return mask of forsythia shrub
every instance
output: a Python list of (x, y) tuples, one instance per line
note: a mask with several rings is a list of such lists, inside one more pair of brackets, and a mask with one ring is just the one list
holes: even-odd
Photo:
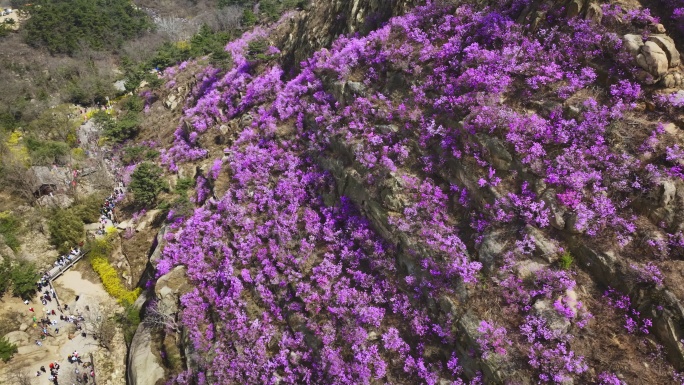
[(139, 295), (141, 290), (137, 288), (131, 291), (126, 289), (119, 277), (116, 269), (109, 263), (108, 256), (112, 249), (111, 238), (108, 237), (96, 240), (91, 244), (90, 257), (90, 261), (94, 271), (98, 274), (107, 292), (114, 297), (121, 303), (133, 303)]

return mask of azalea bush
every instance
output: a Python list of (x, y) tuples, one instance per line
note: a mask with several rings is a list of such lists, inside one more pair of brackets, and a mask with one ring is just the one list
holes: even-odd
[[(481, 375), (466, 372), (458, 360), (457, 312), (435, 309), (484, 285), (508, 312), (503, 326), (482, 319), (475, 337), (482, 360), (495, 356), (515, 362), (540, 383), (615, 381), (608, 371), (593, 379), (586, 358), (572, 349), (594, 316), (580, 299), (570, 256), (560, 260), (560, 269), (549, 263), (524, 275), (519, 265), (534, 256), (550, 259), (564, 250), (548, 251), (540, 235), (559, 227), (584, 239), (624, 250), (626, 258), (641, 259), (643, 247), (658, 248), (663, 260), (679, 252), (684, 243), (670, 222), (656, 227), (662, 241), (634, 242), (641, 230), (633, 205), (670, 178), (681, 178), (679, 149), (665, 143), (663, 126), (645, 127), (638, 144), (617, 135), (647, 96), (631, 73), (632, 64), (622, 56), (622, 39), (609, 28), (613, 16), (653, 21), (647, 12), (608, 8), (605, 24), (565, 16), (557, 9), (533, 33), (516, 21), (525, 2), (501, 2), (495, 8), (477, 9), (428, 3), (365, 36), (342, 37), (303, 63), (299, 73), (289, 74), (262, 54), (278, 55), (278, 48), (268, 46), (269, 30), (257, 28), (225, 46), (233, 62), (227, 71), (208, 66), (198, 75), (170, 149), (162, 150), (161, 161), (173, 173), (182, 162), (202, 161), (210, 152), (202, 146), (202, 136), (235, 119), (243, 127), (209, 172), (196, 179), (195, 210), (189, 215), (167, 215), (171, 224), (158, 275), (182, 264), (195, 288), (181, 298), (181, 319), (196, 350), (203, 352), (196, 367), (176, 376), (175, 383), (368, 384), (377, 381), (392, 383), (480, 383)], [(503, 228), (509, 241), (490, 265), (491, 276), (485, 276), (480, 255), (487, 234)], [(646, 333), (651, 324), (629, 304), (613, 306), (626, 313), (626, 331)], [(654, 265), (643, 263), (634, 268), (645, 284), (659, 285), (663, 279)], [(601, 63), (610, 77), (607, 92), (592, 92), (598, 85), (599, 72), (593, 63)], [(212, 182), (224, 175), (230, 182), (224, 196), (215, 196)]]

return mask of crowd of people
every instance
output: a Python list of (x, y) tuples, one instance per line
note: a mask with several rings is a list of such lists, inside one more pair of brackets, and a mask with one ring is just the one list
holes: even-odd
[[(57, 299), (57, 294), (50, 284), (53, 277), (50, 272), (45, 272), (37, 283), (38, 300), (43, 304), (43, 315), (39, 316), (28, 300), (23, 301), (28, 307), (33, 323), (33, 328), (39, 332), (40, 338), (35, 340), (36, 346), (43, 346), (43, 341), (49, 337), (56, 337), (60, 332), (60, 328), (64, 328), (69, 325), (74, 325), (67, 330), (69, 341), (79, 336), (86, 339), (87, 334), (84, 328), (85, 317), (76, 309), (76, 314), (67, 314), (70, 310), (68, 304), (61, 305)], [(90, 363), (83, 362), (78, 352), (74, 352), (67, 356), (67, 362), (76, 366), (73, 376), (69, 376), (68, 380), (84, 384), (88, 383), (94, 376), (94, 371)], [(43, 365), (36, 372), (36, 377), (48, 373), (48, 380), (55, 385), (59, 385), (60, 371), (59, 363), (55, 362), (49, 365), (50, 370), (49, 374)], [(53, 266), (62, 268), (81, 255), (82, 251), (79, 247), (73, 247), (68, 254), (59, 256)], [(111, 220), (114, 206), (114, 198), (112, 194), (105, 201), (101, 211), (102, 218)], [(52, 304), (53, 299), (57, 301), (56, 306)], [(90, 310), (86, 304), (86, 311)], [(76, 296), (76, 302), (80, 296)]]
[[(43, 314), (39, 316), (28, 300), (23, 301), (29, 308), (33, 322), (33, 328), (40, 332), (40, 338), (36, 340), (36, 345), (41, 346), (47, 337), (57, 337), (62, 329), (62, 333), (68, 335), (69, 340), (88, 337), (85, 326), (85, 319), (78, 309), (70, 309), (67, 303), (61, 306), (57, 298), (57, 294), (49, 282), (54, 278), (49, 271), (43, 274), (37, 284), (38, 298), (43, 305)], [(45, 366), (40, 366), (36, 372), (36, 376), (47, 375), (50, 382), (54, 385), (59, 385), (59, 380), (68, 381), (68, 385), (75, 381), (82, 384), (94, 383), (95, 372), (91, 362), (84, 361), (76, 350), (66, 357), (67, 362), (71, 365), (69, 369), (61, 368), (57, 361), (49, 363), (47, 370)], [(100, 210), (100, 228), (96, 234), (103, 234), (108, 223), (114, 223), (114, 216), (113, 212), (116, 202), (125, 194), (124, 185), (121, 180), (121, 176), (117, 175), (118, 186), (110, 196), (106, 198)], [(73, 247), (68, 254), (62, 255), (55, 261), (54, 266), (61, 269), (82, 254), (83, 242), (77, 247)], [(115, 173), (120, 174), (120, 170), (116, 168), (113, 159), (106, 159)], [(65, 371), (73, 369), (73, 376)], [(89, 306), (84, 307), (86, 312), (90, 311)], [(56, 299), (56, 304), (52, 304), (52, 299)], [(80, 298), (76, 295), (75, 302)], [(95, 147), (95, 141), (91, 144)]]
[[(80, 384), (88, 384), (95, 374), (91, 363), (82, 361), (77, 351), (74, 351), (72, 354), (68, 355), (67, 360), (69, 363), (76, 366), (73, 370), (73, 375), (71, 379), (75, 380)], [(59, 385), (60, 368), (61, 368), (60, 364), (56, 361), (49, 364), (49, 375), (48, 380), (50, 381), (55, 385)], [(47, 373), (45, 366), (41, 366), (36, 372), (37, 377)]]
[(69, 253), (64, 255), (59, 256), (59, 257), (55, 263), (55, 266), (63, 266), (67, 264), (73, 259), (77, 257), (81, 252), (79, 248), (77, 247), (72, 247)]
[[(115, 194), (110, 194), (109, 198), (106, 198), (104, 203), (100, 211), (100, 227), (96, 233), (97, 235), (101, 235), (105, 233), (105, 229), (108, 221), (115, 225), (113, 214), (113, 212), (115, 205), (116, 199)], [(116, 197), (124, 192), (119, 192), (119, 189), (115, 189)]]
[[(77, 315), (64, 313), (70, 309), (66, 303), (63, 308), (57, 305), (57, 311), (54, 309), (43, 308), (43, 314), (39, 319), (35, 311), (28, 300), (24, 303), (29, 306), (28, 310), (32, 313), (33, 328), (39, 330), (40, 334), (40, 339), (36, 339), (35, 344), (42, 347), (43, 341), (48, 337), (56, 337), (60, 332), (60, 327), (65, 326), (70, 324), (74, 325), (68, 333), (68, 337), (71, 341), (79, 331), (82, 338), (86, 338), (87, 334), (83, 328), (84, 318), (80, 311), (76, 311)], [(76, 366), (74, 375), (70, 379), (86, 385), (92, 376), (94, 378), (94, 372), (90, 363), (83, 361), (77, 351), (75, 351), (67, 356), (67, 362)], [(48, 379), (55, 385), (59, 385), (59, 374), (60, 366), (58, 362), (54, 362), (49, 365), (50, 371)], [(43, 301), (47, 299), (50, 301), (56, 294), (54, 290), (46, 290), (41, 293), (39, 298)], [(40, 376), (47, 373), (46, 367), (42, 366), (36, 372), (36, 376)], [(86, 306), (86, 312), (90, 308)]]

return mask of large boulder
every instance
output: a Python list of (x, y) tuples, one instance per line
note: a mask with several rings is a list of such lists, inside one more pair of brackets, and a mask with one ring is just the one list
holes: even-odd
[(155, 286), (155, 293), (159, 302), (159, 308), (166, 312), (173, 312), (177, 311), (178, 298), (192, 289), (188, 282), (186, 274), (187, 270), (186, 266), (178, 266), (158, 279)]
[(623, 46), (632, 56), (636, 57), (640, 52), (640, 50), (644, 43), (641, 35), (631, 34), (627, 34), (623, 36)]
[(51, 208), (66, 208), (72, 205), (74, 201), (72, 198), (65, 194), (54, 194), (52, 195), (45, 195), (40, 197), (35, 201), (41, 206)]
[(656, 43), (652, 41), (647, 41), (641, 48), (639, 53), (636, 58), (637, 64), (652, 75), (656, 77), (660, 77), (666, 74), (669, 66), (669, 61), (667, 56), (663, 49)]
[(128, 359), (128, 368), (127, 375), (129, 385), (155, 385), (165, 379), (166, 375), (163, 367), (160, 362), (160, 360), (155, 351), (151, 330), (145, 323), (141, 323), (138, 327), (134, 336), (131, 342)]
[(679, 66), (680, 62), (680, 54), (678, 51), (672, 38), (662, 34), (652, 35), (648, 38), (647, 42), (652, 42), (658, 45), (665, 53), (668, 59), (669, 67), (675, 67)]
[(157, 220), (157, 216), (161, 213), (161, 211), (157, 209), (153, 209), (146, 212), (145, 214), (140, 220), (137, 225), (135, 230), (138, 232), (144, 231), (146, 229), (154, 222)]
[(4, 337), (8, 342), (14, 344), (18, 346), (27, 345), (29, 341), (30, 337), (29, 334), (23, 331), (12, 331), (14, 332), (7, 333)]

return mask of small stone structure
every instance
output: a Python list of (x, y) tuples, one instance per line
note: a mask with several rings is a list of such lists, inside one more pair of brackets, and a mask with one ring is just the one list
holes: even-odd
[(34, 196), (39, 197), (53, 193), (60, 193), (65, 191), (68, 184), (68, 172), (66, 168), (60, 167), (34, 166), (28, 170), (28, 177), (31, 182), (31, 186)]

